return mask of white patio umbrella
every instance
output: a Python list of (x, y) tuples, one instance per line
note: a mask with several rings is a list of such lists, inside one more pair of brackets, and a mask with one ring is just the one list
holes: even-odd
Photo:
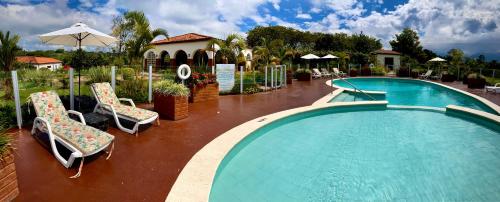
[(439, 57), (436, 57), (430, 60), (428, 61), (431, 62), (445, 62), (446, 60)]
[[(329, 54), (326, 55), (320, 58), (325, 59), (338, 59), (339, 57)], [(329, 70), (329, 65), (327, 62), (327, 67), (329, 71), (330, 69)]]
[[(309, 54), (302, 56), (301, 59), (310, 60), (316, 59), (320, 59), (320, 57), (313, 54)], [(308, 67), (309, 69), (309, 66)]]
[[(39, 37), (43, 43), (69, 46), (78, 47), (79, 50), (81, 50), (81, 46), (93, 46), (106, 47), (118, 41), (116, 38), (103, 33), (89, 27), (85, 24), (81, 23), (76, 23), (70, 27), (56, 31), (40, 35)], [(80, 71), (81, 67), (77, 67), (78, 69), (78, 77), (79, 91), (78, 95), (80, 96)]]
[[(446, 60), (439, 57), (435, 57), (435, 58), (429, 60), (428, 62), (446, 62)], [(438, 71), (439, 73), (441, 68), (439, 67), (438, 67), (439, 68)]]

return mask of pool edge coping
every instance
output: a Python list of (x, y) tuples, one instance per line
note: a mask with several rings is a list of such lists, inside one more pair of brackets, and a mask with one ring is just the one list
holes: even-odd
[[(429, 83), (441, 86), (454, 91), (464, 94), (473, 98), (481, 102), (492, 109), (497, 112), (498, 116), (500, 116), (500, 106), (499, 106), (483, 97), (474, 94), (443, 84), (431, 81), (418, 79), (409, 78), (405, 78), (379, 77), (349, 77), (349, 79), (377, 78), (394, 79), (409, 80), (420, 81)], [(341, 79), (329, 79), (324, 83), (328, 86), (339, 89), (342, 89), (346, 91), (356, 92), (354, 89), (346, 88), (335, 85), (332, 81), (339, 80)], [(362, 91), (368, 94), (380, 94), (383, 92), (384, 95), (387, 92), (383, 91), (366, 91)], [(319, 99), (322, 101), (324, 101), (328, 95), (321, 98)], [(334, 98), (335, 96), (328, 100), (327, 102)], [(318, 99), (315, 103), (319, 101)]]
[(380, 105), (387, 106), (388, 101), (360, 101), (356, 102), (350, 102), (322, 103), (285, 110), (262, 116), (251, 120), (237, 126), (223, 133), (208, 143), (191, 158), (182, 170), (178, 176), (166, 198), (165, 202), (192, 201), (208, 201), (210, 196), (213, 181), (218, 168), (220, 164), (225, 157), (231, 150), (235, 146), (246, 137), (258, 129), (283, 118), (297, 114), (310, 111), (328, 108), (351, 106), (375, 106)]

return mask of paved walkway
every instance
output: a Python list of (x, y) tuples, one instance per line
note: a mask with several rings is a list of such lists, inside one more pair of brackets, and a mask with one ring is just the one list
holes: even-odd
[(295, 82), (287, 88), (270, 93), (237, 96), (221, 96), (218, 101), (213, 101), (189, 105), (189, 118), (178, 121), (161, 120), (161, 125), (150, 127), (136, 137), (112, 128), (108, 132), (116, 137), (115, 149), (111, 158), (107, 162), (102, 154), (92, 161), (86, 161), (81, 177), (75, 180), (67, 178), (77, 172), (76, 168), (66, 169), (54, 158), (49, 150), (44, 148), (36, 139), (31, 136), (28, 129), (23, 129), (17, 137), (16, 148), (16, 163), (20, 194), (16, 201), (59, 201), (63, 200), (80, 201), (164, 201), (172, 185), (183, 167), (196, 152), (213, 139), (224, 132), (246, 121), (271, 113), (288, 109), (312, 104), (316, 100), (329, 93), (331, 89), (324, 84), (325, 80), (316, 80), (312, 82)]
[[(324, 84), (326, 80), (316, 80), (311, 82), (296, 82), (287, 88), (270, 93), (264, 93), (253, 95), (220, 96), (219, 100), (193, 104), (189, 105), (189, 118), (175, 122), (165, 120), (161, 120), (161, 126), (153, 126), (147, 129), (136, 137), (112, 128), (108, 132), (116, 136), (115, 150), (110, 160), (106, 161), (104, 155), (98, 155), (94, 160), (86, 161), (81, 178), (75, 179), (68, 178), (76, 173), (76, 168), (66, 169), (52, 156), (51, 152), (30, 135), (28, 128), (21, 130), (17, 136), (16, 149), (16, 163), (20, 194), (16, 201), (60, 201), (64, 200), (77, 201), (163, 201), (181, 170), (193, 155), (206, 144), (224, 132), (248, 120), (271, 113), (297, 107), (309, 105), (333, 90)], [(458, 83), (447, 84), (487, 98), (495, 103), (500, 105), (500, 95), (487, 94), (479, 90), (470, 90)]]

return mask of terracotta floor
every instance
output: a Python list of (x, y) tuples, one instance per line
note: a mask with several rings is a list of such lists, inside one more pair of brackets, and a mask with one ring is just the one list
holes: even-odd
[[(220, 134), (248, 120), (271, 113), (291, 108), (309, 105), (333, 90), (324, 84), (324, 80), (316, 80), (312, 82), (295, 82), (287, 88), (274, 92), (255, 95), (231, 96), (221, 96), (219, 100), (202, 103), (190, 104), (190, 111), (189, 118), (175, 122), (165, 120), (161, 120), (161, 126), (153, 126), (147, 129), (137, 137), (124, 133), (112, 127), (108, 132), (116, 136), (115, 150), (110, 160), (105, 161), (105, 155), (101, 155), (86, 163), (81, 177), (77, 179), (67, 178), (77, 172), (76, 168), (66, 169), (55, 159), (49, 151), (30, 135), (28, 128), (20, 131), (17, 136), (16, 151), (16, 163), (20, 194), (15, 201), (156, 201), (164, 201), (176, 178), (184, 166), (197, 151)], [(486, 94), (479, 90), (471, 92), (487, 98), (500, 105), (500, 95)], [(464, 89), (459, 83), (450, 85)]]

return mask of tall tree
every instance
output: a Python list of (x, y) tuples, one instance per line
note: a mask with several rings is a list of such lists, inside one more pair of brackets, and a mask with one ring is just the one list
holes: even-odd
[[(17, 44), (20, 39), (19, 35), (15, 35), (11, 36), (9, 30), (5, 33), (0, 31), (0, 66), (4, 72), (8, 72), (12, 70), (16, 55), (21, 49)], [(4, 81), (4, 88), (5, 93), (4, 97), (8, 99), (12, 99), (13, 97), (12, 81), (8, 76)]]
[(215, 38), (210, 40), (207, 45), (206, 49), (212, 51), (216, 48), (216, 44), (219, 48), (219, 50), (217, 50), (217, 54), (221, 54), (223, 62), (228, 63), (229, 58), (236, 58), (240, 53), (240, 52), (246, 48), (246, 43), (244, 39), (240, 35), (236, 34), (231, 34), (227, 36), (225, 40), (217, 39)]
[(423, 56), (423, 49), (420, 43), (418, 35), (415, 31), (409, 28), (405, 28), (400, 34), (396, 34), (394, 39), (389, 42), (392, 47), (392, 50), (397, 51), (403, 54), (419, 60), (421, 63), (425, 62), (422, 56)]
[(112, 24), (113, 22), (112, 29), (112, 36), (117, 37), (118, 41), (116, 49), (116, 52), (120, 57), (122, 54), (125, 50), (125, 44), (126, 42), (130, 37), (132, 29), (128, 27), (127, 28), (127, 23), (123, 15), (119, 15), (114, 17), (113, 16)]
[(131, 11), (124, 14), (124, 18), (126, 22), (126, 27), (132, 31), (131, 37), (126, 41), (125, 45), (129, 58), (133, 64), (141, 64), (142, 58), (146, 51), (152, 48), (151, 42), (155, 37), (162, 36), (168, 37), (168, 34), (166, 30), (161, 28), (155, 29), (151, 29), (149, 21), (145, 15), (142, 11)]

